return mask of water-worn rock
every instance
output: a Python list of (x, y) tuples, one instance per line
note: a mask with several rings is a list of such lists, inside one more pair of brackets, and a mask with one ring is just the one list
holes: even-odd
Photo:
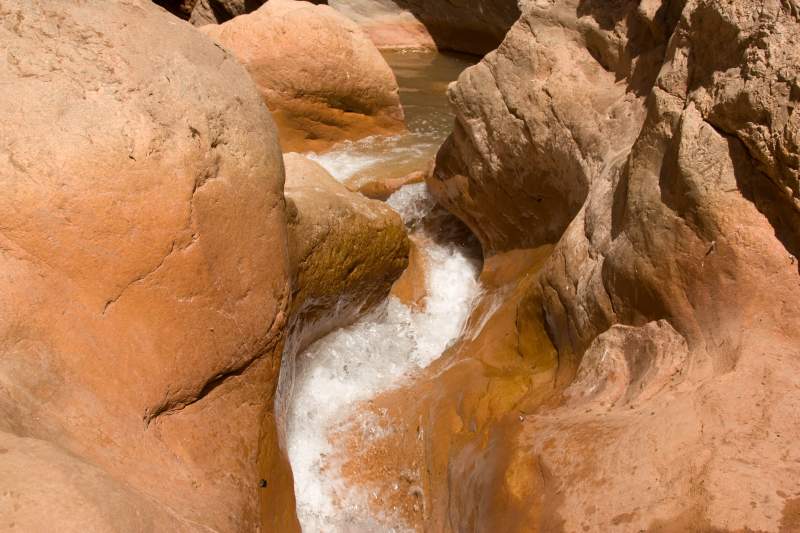
[(369, 174), (352, 176), (345, 183), (348, 189), (361, 194), (369, 198), (385, 201), (393, 194), (403, 187), (407, 185), (424, 182), (428, 171), (418, 170), (401, 177), (374, 176)]
[(798, 179), (796, 88), (800, 34), (797, 6), (775, 0), (619, 1), (568, 0), (552, 3), (532, 2), (499, 49), (463, 75), (451, 92), (459, 116), (456, 131), (440, 153), (430, 189), (477, 232), (488, 254), (549, 243), (557, 243), (541, 274), (544, 320), (559, 354), (558, 376), (550, 387), (552, 399), (515, 424), (512, 412), (489, 440), (503, 445), (472, 449), (470, 472), (448, 472), (449, 479), (471, 479), (471, 483), (452, 483), (432, 498), (451, 502), (447, 512), (454, 529), (493, 529), (499, 516), (516, 517), (510, 530), (569, 531), (792, 531), (800, 492), (800, 457), (790, 444), (800, 436), (794, 413), (800, 403), (800, 269), (800, 197)]
[(382, 202), (368, 199), (347, 189), (318, 164), (298, 154), (286, 154), (284, 158), (286, 169), (286, 188), (290, 260), (294, 290), (290, 313), (294, 330), (293, 340), (300, 347), (337, 327), (345, 325), (386, 296), (394, 282), (408, 265), (409, 242), (403, 222), (398, 214)]
[(68, 530), (84, 519), (80, 531), (208, 531), (253, 531), (260, 526), (260, 496), (269, 499), (260, 528), (292, 527), (293, 505), (275, 506), (281, 497), (272, 486), (260, 490), (259, 479), (280, 476), (281, 455), (275, 441), (271, 410), (290, 294), (281, 155), (270, 115), (244, 69), (234, 59), (197, 32), (146, 0), (60, 2), (1, 0), (0, 99), (0, 182), (0, 360), (0, 430), (10, 435), (1, 438), (0, 469), (15, 471), (10, 489), (7, 475), (0, 476), (3, 494), (24, 502), (17, 527), (36, 529), (46, 516), (49, 530)]
[(279, 129), (282, 145), (285, 151), (321, 150), (338, 141), (401, 131), (404, 127), (397, 83), (391, 69), (367, 36), (353, 23), (328, 6), (316, 6), (307, 2), (291, 0), (271, 0), (255, 12), (237, 17), (221, 25), (202, 26), (202, 30), (235, 55), (247, 68), (271, 110)]
[(360, 24), (380, 48), (428, 48), (434, 46), (440, 49), (482, 55), (496, 48), (520, 14), (517, 0), (328, 0), (329, 4)]

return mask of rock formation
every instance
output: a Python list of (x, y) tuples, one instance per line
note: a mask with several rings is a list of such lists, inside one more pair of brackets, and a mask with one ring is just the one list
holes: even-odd
[(0, 465), (2, 529), (13, 523), (20, 529), (38, 531), (48, 517), (64, 531), (252, 531), (260, 527), (260, 498), (267, 500), (261, 530), (277, 523), (284, 532), (294, 522), (291, 496), (258, 485), (283, 475), (271, 411), (290, 295), (281, 156), (270, 115), (244, 69), (234, 59), (197, 32), (146, 0), (64, 2), (0, 0), (2, 115), (0, 230)]
[(360, 24), (380, 48), (429, 48), (434, 46), (440, 49), (482, 55), (496, 48), (520, 14), (517, 0), (328, 0), (328, 4)]
[[(364, 408), (388, 411), (387, 427), (405, 427), (406, 432), (355, 452), (360, 460), (407, 473), (408, 491), (397, 490), (412, 519), (417, 511), (434, 530), (583, 531), (797, 531), (800, 502), (800, 459), (792, 443), (800, 436), (794, 413), (800, 403), (800, 267), (800, 185), (797, 172), (796, 61), (800, 32), (797, 6), (776, 0), (565, 1), (531, 3), (498, 50), (464, 74), (450, 92), (459, 116), (454, 133), (440, 153), (430, 186), (440, 201), (464, 220), (481, 239), (489, 267), (499, 258), (552, 245), (552, 254), (521, 289), (536, 312), (514, 322), (520, 350), (527, 335), (546, 329), (557, 353), (554, 364), (520, 351), (520, 360), (480, 342), (490, 329), (471, 336), (414, 384)], [(535, 365), (514, 379), (510, 368), (527, 360)], [(478, 377), (486, 374), (502, 381), (484, 387)], [(473, 362), (492, 357), (491, 372)], [(370, 470), (352, 474), (370, 485)]]
[(235, 55), (247, 68), (271, 110), (279, 129), (282, 145), (285, 151), (302, 151), (323, 149), (338, 141), (401, 131), (404, 127), (396, 80), (389, 66), (366, 35), (355, 24), (327, 6), (316, 6), (306, 2), (290, 0), (271, 0), (255, 12), (237, 17), (221, 25), (202, 26), (202, 30)]
[(352, 322), (358, 315), (385, 297), (395, 281), (408, 265), (409, 243), (403, 223), (398, 214), (383, 203), (350, 191), (316, 163), (298, 154), (286, 154), (284, 158), (286, 169), (286, 189), (290, 261), (294, 291), (290, 313), (296, 331), (294, 341), (301, 346), (329, 331)]

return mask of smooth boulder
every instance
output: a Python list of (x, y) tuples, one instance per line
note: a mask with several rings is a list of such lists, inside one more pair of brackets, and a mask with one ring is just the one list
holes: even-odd
[[(146, 0), (61, 2), (0, 0), (6, 24), (0, 25), (0, 81), (2, 85), (0, 175), (5, 193), (0, 198), (0, 317), (0, 426), (10, 443), (0, 462), (15, 461), (14, 491), (27, 503), (20, 526), (47, 515), (50, 529), (67, 530), (77, 519), (69, 513), (88, 499), (99, 509), (81, 531), (209, 531), (269, 530), (271, 520), (290, 528), (294, 511), (291, 505), (266, 507), (262, 518), (260, 498), (281, 499), (275, 488), (259, 489), (259, 479), (272, 479), (286, 466), (274, 437), (272, 406), (290, 297), (281, 154), (271, 116), (244, 69), (232, 57), (195, 30)], [(60, 493), (67, 499), (52, 505)], [(65, 478), (54, 472), (73, 471)], [(46, 487), (50, 498), (38, 496)]]
[(201, 30), (232, 52), (247, 69), (261, 92), (277, 123), (284, 152), (322, 150), (339, 141), (357, 139), (372, 135), (396, 133), (404, 129), (404, 119), (396, 80), (389, 66), (370, 40), (357, 25), (327, 6), (292, 0), (272, 0), (252, 13), (240, 16), (223, 24), (203, 26)]

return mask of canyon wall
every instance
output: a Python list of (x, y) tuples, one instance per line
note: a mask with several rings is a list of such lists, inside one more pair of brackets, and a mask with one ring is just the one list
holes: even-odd
[[(489, 255), (547, 244), (556, 244), (540, 275), (543, 318), (558, 353), (560, 378), (553, 380), (558, 406), (541, 408), (514, 427), (509, 461), (500, 466), (484, 453), (484, 479), (500, 480), (504, 491), (516, 495), (507, 506), (538, 524), (540, 530), (786, 530), (798, 501), (798, 457), (788, 443), (799, 436), (790, 407), (798, 405), (800, 278), (800, 185), (798, 181), (796, 91), (800, 32), (797, 7), (783, 1), (649, 1), (532, 3), (498, 50), (463, 75), (450, 94), (459, 114), (454, 133), (440, 153), (431, 187), (439, 199), (472, 227)], [(493, 511), (473, 512), (488, 486), (451, 489), (450, 518), (465, 526), (486, 527)], [(521, 476), (543, 480), (521, 488), (512, 481)]]

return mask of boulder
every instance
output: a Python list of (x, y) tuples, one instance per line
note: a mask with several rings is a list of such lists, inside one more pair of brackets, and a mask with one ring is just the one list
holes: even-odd
[(436, 49), (436, 44), (424, 24), (411, 12), (402, 8), (395, 2), (391, 0), (327, 0), (329, 5), (359, 25), (379, 49)]
[(358, 26), (327, 6), (292, 0), (272, 0), (252, 13), (240, 16), (223, 24), (203, 26), (202, 30), (231, 52), (247, 68), (272, 112), (278, 127), (284, 151), (322, 150), (339, 141), (358, 139), (369, 135), (395, 133), (404, 129), (403, 114), (396, 80), (389, 66), (369, 39)]
[(368, 198), (386, 201), (393, 194), (403, 187), (407, 185), (424, 182), (428, 171), (419, 170), (400, 177), (376, 176), (371, 173), (363, 175), (356, 175), (351, 177), (345, 183), (348, 189), (359, 193)]
[(448, 501), (447, 516), (453, 529), (492, 529), (514, 517), (510, 531), (742, 531), (788, 531), (796, 524), (800, 471), (791, 443), (800, 436), (793, 411), (800, 402), (800, 267), (800, 207), (798, 203), (796, 89), (800, 28), (796, 6), (772, 0), (668, 0), (607, 2), (578, 0), (553, 3), (531, 2), (500, 48), (464, 74), (450, 92), (458, 114), (456, 130), (440, 152), (430, 187), (438, 199), (472, 227), (490, 257), (533, 246), (556, 245), (538, 277), (544, 325), (559, 355), (554, 378), (542, 385), (550, 397), (536, 400), (522, 415), (509, 408), (505, 420), (449, 453), (449, 470), (434, 471), (434, 478), (460, 480), (431, 489), (433, 501)]
[[(294, 506), (273, 503), (291, 500), (293, 493), (259, 488), (259, 480), (283, 476), (287, 467), (275, 439), (272, 407), (290, 297), (281, 154), (271, 117), (243, 67), (202, 35), (146, 0), (60, 2), (0, 0), (2, 55), (0, 59), (2, 146), (0, 153), (0, 297), (0, 361), (0, 431), (10, 435), (14, 452), (0, 454), (3, 471), (14, 470), (13, 492), (26, 504), (19, 528), (48, 516), (49, 529), (68, 530), (83, 516), (96, 530), (237, 531), (269, 530), (273, 521), (291, 529)], [(260, 498), (270, 499), (262, 518)]]
[(286, 193), (288, 218), (289, 254), (294, 290), (290, 311), (293, 333), (293, 343), (301, 347), (324, 334), (354, 321), (357, 316), (386, 297), (394, 282), (408, 266), (409, 242), (401, 217), (383, 202), (368, 199), (347, 189), (318, 164), (298, 154), (286, 154), (284, 158), (286, 169)]

